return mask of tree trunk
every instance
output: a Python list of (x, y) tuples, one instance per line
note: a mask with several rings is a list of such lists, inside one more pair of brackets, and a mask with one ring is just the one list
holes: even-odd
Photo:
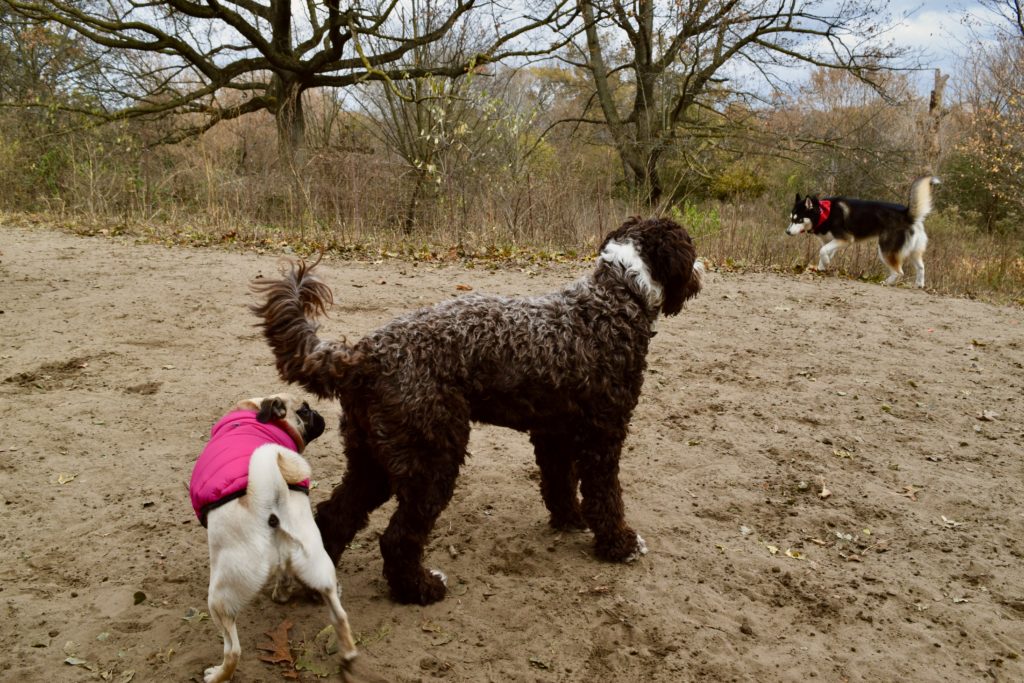
[(593, 77), (598, 100), (624, 168), (628, 169), (626, 180), (632, 190), (647, 204), (654, 205), (660, 200), (663, 191), (657, 172), (657, 167), (661, 152), (663, 129), (658, 118), (657, 97), (657, 80), (663, 69), (653, 64), (654, 14), (653, 2), (641, 1), (638, 6), (638, 30), (630, 37), (636, 64), (636, 71), (639, 82), (631, 115), (625, 118), (620, 116), (608, 78), (608, 71), (603, 56), (601, 39), (597, 29), (595, 9), (592, 2), (579, 0), (578, 5), (584, 20), (588, 52), (588, 69)]
[(930, 97), (928, 111), (921, 125), (923, 135), (922, 164), (925, 172), (933, 174), (937, 172), (941, 153), (940, 129), (942, 119), (947, 115), (943, 108), (943, 100), (944, 90), (949, 77), (942, 74), (940, 69), (934, 69), (934, 85)]
[(272, 85), (277, 103), (275, 114), (278, 142), (278, 155), (283, 167), (293, 171), (300, 169), (306, 163), (305, 123), (302, 105), (302, 93), (305, 88), (299, 81), (286, 75), (274, 74)]
[(630, 144), (628, 149), (619, 148), (620, 155), (630, 172), (627, 179), (631, 187), (641, 200), (652, 207), (662, 198), (663, 190), (658, 173), (658, 163), (660, 159), (661, 150), (655, 141), (638, 142)]
[(403, 228), (405, 236), (411, 236), (414, 231), (417, 219), (419, 199), (427, 179), (423, 171), (417, 170), (415, 173), (415, 182), (413, 190), (406, 212)]

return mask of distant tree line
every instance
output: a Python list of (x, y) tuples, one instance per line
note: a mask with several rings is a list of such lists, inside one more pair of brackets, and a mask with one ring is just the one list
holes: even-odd
[[(0, 0), (0, 168), (12, 174), (12, 189), (1, 202), (68, 206), (90, 196), (90, 209), (157, 214), (165, 203), (206, 201), (210, 207), (226, 205), (222, 192), (244, 185), (260, 219), (273, 220), (285, 208), (321, 225), (379, 220), (412, 235), (423, 225), (471, 219), (508, 227), (514, 235), (559, 220), (556, 187), (573, 188), (573, 196), (612, 198), (658, 209), (709, 200), (732, 201), (813, 189), (891, 197), (914, 174), (932, 167), (952, 180), (943, 195), (985, 230), (1017, 230), (1023, 212), (1024, 35), (1020, 0), (982, 0), (999, 20), (995, 38), (966, 58), (940, 111), (931, 111), (934, 135), (925, 135), (928, 93), (915, 92), (910, 77), (919, 56), (888, 41), (886, 2), (826, 3), (815, 0), (528, 0), (519, 4), (482, 0), (293, 3), (289, 0), (159, 0)], [(205, 144), (202, 164), (186, 151)], [(390, 197), (387, 207), (374, 207), (370, 197)]]

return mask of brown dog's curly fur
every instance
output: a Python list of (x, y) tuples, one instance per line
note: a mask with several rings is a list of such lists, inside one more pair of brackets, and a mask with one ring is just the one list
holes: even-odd
[(343, 408), (342, 429), (348, 466), (342, 482), (317, 509), (317, 521), (329, 554), (335, 562), (374, 509), (396, 495), (398, 506), (380, 540), (385, 575), (396, 601), (426, 604), (442, 599), (446, 590), (442, 578), (422, 568), (423, 548), (437, 517), (448, 503), (464, 459), (472, 421), (501, 425), (529, 433), (541, 475), (541, 493), (554, 528), (592, 528), (597, 556), (612, 561), (630, 560), (646, 550), (642, 540), (625, 522), (618, 473), (620, 451), (641, 390), (652, 326), (659, 313), (674, 315), (700, 290), (702, 271), (686, 230), (668, 220), (632, 218), (604, 239), (601, 256), (592, 274), (559, 291), (541, 297), (521, 298), (469, 295), (401, 316), (353, 345), (341, 341), (320, 341), (313, 318), (333, 303), (330, 289), (312, 274), (313, 266), (298, 263), (283, 279), (253, 283), (266, 301), (255, 308), (284, 380), (298, 383), (320, 397), (338, 397)]

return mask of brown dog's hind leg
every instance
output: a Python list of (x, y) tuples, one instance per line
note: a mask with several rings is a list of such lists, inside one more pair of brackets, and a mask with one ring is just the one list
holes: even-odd
[(370, 513), (388, 500), (392, 494), (387, 472), (373, 460), (373, 455), (369, 448), (362, 445), (357, 435), (346, 435), (346, 453), (348, 465), (341, 484), (334, 489), (330, 498), (316, 506), (316, 521), (331, 561), (336, 565), (346, 547), (360, 530), (366, 526)]
[(573, 437), (563, 433), (551, 433), (535, 431), (530, 433), (536, 460), (541, 477), (540, 489), (543, 500), (550, 514), (550, 526), (555, 529), (575, 531), (584, 530), (588, 527), (582, 513), (577, 495), (579, 481), (573, 459), (577, 447)]
[(397, 602), (426, 605), (440, 600), (446, 595), (446, 577), (439, 570), (429, 571), (422, 566), (424, 547), (437, 518), (447, 505), (453, 493), (460, 458), (449, 458), (442, 455), (422, 453), (411, 457), (409, 462), (416, 464), (405, 475), (395, 480), (395, 490), (398, 506), (380, 540), (380, 547), (384, 562), (384, 573), (394, 598)]

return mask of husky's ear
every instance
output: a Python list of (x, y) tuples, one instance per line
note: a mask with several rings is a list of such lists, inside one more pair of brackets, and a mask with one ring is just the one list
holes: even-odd
[(263, 400), (257, 415), (257, 420), (262, 423), (268, 423), (275, 420), (282, 420), (287, 414), (287, 407), (284, 400), (278, 397), (271, 397)]
[(816, 201), (816, 197), (812, 198), (810, 195), (805, 198), (805, 206), (807, 210), (812, 210)]
[(795, 200), (795, 205), (797, 205), (801, 203), (801, 195), (798, 193), (796, 193)]

